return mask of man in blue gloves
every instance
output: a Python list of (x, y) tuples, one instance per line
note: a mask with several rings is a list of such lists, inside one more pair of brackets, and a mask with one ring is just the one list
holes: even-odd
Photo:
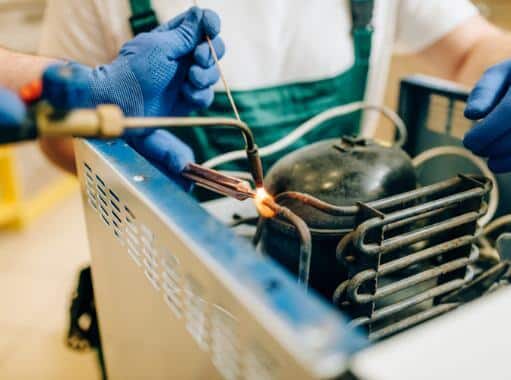
[(465, 116), (470, 119), (476, 121), (481, 119), (466, 135), (464, 139), (464, 145), (478, 155), (488, 158), (488, 167), (496, 173), (511, 172), (511, 60), (507, 60), (488, 69), (473, 89), (469, 97), (465, 111)]
[[(62, 109), (94, 107), (99, 104), (118, 104), (127, 116), (157, 116), (166, 115), (181, 116), (210, 105), (214, 96), (212, 85), (220, 79), (205, 38), (210, 36), (219, 59), (224, 54), (224, 46), (220, 36), (220, 20), (214, 12), (194, 7), (147, 33), (143, 33), (123, 45), (118, 55), (111, 63), (92, 68), (76, 63), (57, 63), (46, 67), (43, 74), (43, 88), (42, 97), (50, 102), (54, 107)], [(165, 130), (140, 130), (125, 137), (130, 144), (143, 155), (170, 175), (178, 175), (187, 163), (194, 160), (192, 151), (178, 139)], [(5, 91), (0, 92), (0, 124), (17, 122), (21, 124), (25, 114), (24, 104), (12, 94)], [(61, 139), (44, 139), (41, 144), (49, 157), (60, 157), (55, 162), (68, 171), (74, 171), (74, 158), (69, 144)]]
[[(250, 125), (260, 147), (276, 142), (306, 120), (331, 107), (358, 101), (365, 101), (375, 104), (381, 103), (392, 53), (413, 54), (429, 67), (431, 74), (467, 84), (474, 83), (487, 67), (511, 56), (511, 34), (493, 25), (484, 18), (470, 0), (401, 0), (397, 1), (377, 0), (310, 1), (304, 0), (258, 0), (203, 0), (221, 15), (224, 28), (222, 35), (229, 44), (230, 53), (222, 63), (242, 119)], [(122, 44), (145, 28), (150, 27), (182, 11), (188, 2), (165, 0), (98, 1), (94, 0), (48, 0), (40, 48), (43, 54), (70, 58), (93, 65), (109, 60)], [(191, 146), (198, 161), (203, 162), (223, 153), (242, 148), (239, 135), (228, 131), (176, 130), (177, 135)], [(377, 120), (369, 114), (360, 123), (357, 117), (342, 118), (325, 123), (295, 143), (293, 149), (323, 139), (360, 132), (372, 136)], [(201, 115), (232, 116), (223, 88), (217, 84), (214, 102)], [(280, 155), (264, 158), (263, 164), (268, 168)], [(231, 163), (230, 169), (243, 169), (243, 162)]]

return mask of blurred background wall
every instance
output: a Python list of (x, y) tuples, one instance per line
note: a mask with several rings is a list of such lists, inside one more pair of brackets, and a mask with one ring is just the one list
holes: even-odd
[[(35, 216), (52, 207), (56, 200), (62, 198), (72, 190), (72, 180), (47, 161), (36, 143), (31, 142), (5, 147), (0, 147), (0, 228), (7, 226), (20, 226), (28, 223), (31, 215)], [(35, 53), (37, 50), (46, 0), (0, 0), (0, 46), (27, 53)]]
[(24, 52), (34, 53), (37, 48), (39, 36), (39, 32), (45, 4), (45, 0), (0, 0), (0, 45)]

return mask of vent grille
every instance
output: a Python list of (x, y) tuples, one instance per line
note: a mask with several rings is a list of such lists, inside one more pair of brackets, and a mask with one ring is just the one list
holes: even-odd
[(91, 168), (86, 164), (84, 164), (85, 170), (84, 169), (85, 177), (85, 188), (86, 186), (87, 199), (90, 206), (96, 211), (98, 210), (97, 197), (95, 186), (95, 182), (93, 173)]
[(240, 371), (239, 358), (239, 354), (240, 350), (237, 331), (238, 324), (234, 316), (224, 309), (217, 305), (212, 306), (211, 323), (211, 352), (213, 364), (226, 380), (235, 380), (239, 378)]
[(185, 303), (186, 327), (188, 331), (202, 350), (207, 350), (208, 347), (207, 342), (207, 331), (206, 318), (207, 302), (202, 298), (203, 290), (199, 283), (191, 276), (186, 276), (185, 293)]
[(159, 291), (160, 289), (159, 283), (158, 268), (158, 260), (159, 260), (157, 251), (154, 246), (154, 241), (155, 239), (154, 234), (148, 227), (141, 223), (140, 228), (141, 233), (140, 236), (143, 256), (144, 272), (146, 276), (155, 289)]
[(182, 290), (181, 286), (182, 280), (181, 270), (179, 260), (175, 256), (168, 252), (166, 252), (165, 257), (162, 261), (163, 266), (162, 277), (162, 285), (165, 301), (176, 316), (179, 318), (183, 315)]
[(124, 210), (126, 211), (125, 218), (125, 226), (124, 230), (126, 238), (125, 240), (127, 245), (127, 251), (132, 260), (139, 266), (142, 266), (142, 262), (141, 245), (139, 237), (139, 230), (136, 224), (134, 215), (125, 205)]
[(105, 184), (101, 178), (97, 175), (95, 175), (96, 183), (96, 190), (97, 190), (96, 194), (99, 201), (99, 210), (101, 217), (103, 221), (107, 226), (111, 226), (110, 219), (110, 213), (109, 211), (110, 207), (108, 202), (108, 198), (107, 191)]
[(119, 196), (110, 188), (99, 174), (95, 173), (87, 163), (84, 163), (84, 174), (87, 199), (88, 203), (94, 211), (98, 213), (100, 218), (112, 233), (121, 246), (126, 246), (127, 253), (138, 266), (142, 266), (142, 251), (140, 238), (135, 216), (128, 207), (124, 205)]
[[(143, 267), (145, 275), (151, 284), (156, 290), (160, 291), (160, 269), (158, 252), (155, 246), (155, 236), (152, 230), (148, 227), (138, 222), (134, 212), (122, 201), (120, 196), (115, 191), (109, 187), (102, 177), (97, 173), (86, 163), (84, 163), (84, 179), (88, 204), (99, 216), (103, 222), (122, 246), (124, 246), (129, 256), (137, 266)], [(167, 284), (169, 289), (172, 289), (171, 285), (175, 286), (176, 279), (174, 275)], [(179, 304), (173, 295), (173, 303), (181, 309), (180, 302)]]
[(249, 380), (272, 380), (276, 378), (275, 374), (277, 370), (277, 366), (276, 363), (267, 351), (262, 348), (262, 347), (258, 345), (252, 347), (252, 349), (248, 351), (245, 357), (244, 368), (244, 379)]
[(121, 203), (119, 198), (116, 193), (109, 189), (108, 194), (109, 194), (110, 202), (111, 222), (114, 235), (123, 245), (124, 243), (124, 238), (122, 230), (123, 226), (123, 215), (121, 207)]
[(151, 229), (143, 223), (117, 193), (109, 187), (107, 182), (86, 163), (84, 163), (84, 183), (87, 202), (119, 243), (123, 250), (140, 269), (155, 291), (160, 291), (173, 316), (182, 320), (187, 331), (202, 350), (210, 352), (212, 363), (225, 380), (245, 379), (274, 379), (275, 363), (267, 352), (259, 348), (248, 351), (241, 350), (241, 342), (239, 334), (239, 323), (231, 313), (223, 308), (206, 300), (205, 289), (198, 280), (186, 273), (186, 269), (177, 256), (164, 247), (159, 247), (157, 237)]

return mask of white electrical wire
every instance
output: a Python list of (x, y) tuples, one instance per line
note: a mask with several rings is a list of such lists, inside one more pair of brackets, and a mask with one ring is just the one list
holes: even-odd
[[(394, 144), (400, 147), (403, 146), (407, 138), (407, 130), (405, 125), (399, 116), (391, 109), (387, 107), (378, 105), (370, 104), (363, 102), (356, 102), (336, 107), (327, 110), (313, 117), (302, 124), (285, 137), (273, 143), (259, 149), (259, 153), (262, 158), (278, 152), (286, 148), (295, 142), (300, 138), (321, 124), (335, 117), (346, 115), (357, 111), (370, 109), (379, 111), (390, 120), (393, 122), (399, 132), (398, 138)], [(246, 154), (246, 150), (238, 150), (229, 152), (213, 158), (203, 163), (202, 165), (209, 168), (213, 168), (232, 161), (245, 158)]]
[(490, 178), (493, 184), (492, 189), (490, 193), (487, 213), (478, 220), (478, 224), (482, 227), (487, 225), (494, 216), (497, 210), (499, 202), (499, 192), (495, 175), (489, 170), (484, 160), (474, 155), (469, 151), (463, 148), (455, 146), (443, 146), (430, 149), (423, 152), (418, 155), (412, 160), (413, 164), (416, 168), (424, 164), (425, 162), (437, 157), (447, 155), (452, 155), (464, 157), (473, 163), (486, 177)]
[[(221, 81), (229, 101), (234, 114), (237, 120), (241, 122), (241, 119), (235, 102), (232, 96), (232, 94), (221, 65), (220, 65), (218, 56), (210, 38), (207, 34), (205, 37), (211, 54), (215, 63), (217, 69), (219, 73)], [(193, 4), (195, 7), (199, 7), (197, 0), (193, 0)]]

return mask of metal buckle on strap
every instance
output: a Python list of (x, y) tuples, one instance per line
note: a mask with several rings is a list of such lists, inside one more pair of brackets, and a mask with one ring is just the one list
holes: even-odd
[(132, 31), (135, 36), (139, 34), (139, 33), (148, 32), (157, 27), (159, 24), (155, 11), (151, 9), (147, 11), (142, 13), (132, 15), (129, 19)]

